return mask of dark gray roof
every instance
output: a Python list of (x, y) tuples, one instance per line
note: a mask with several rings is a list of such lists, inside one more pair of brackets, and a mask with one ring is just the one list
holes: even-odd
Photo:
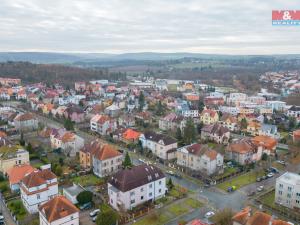
[(165, 176), (162, 171), (158, 168), (154, 166), (150, 165), (142, 164), (143, 165), (135, 166), (130, 169), (125, 169), (118, 172), (114, 175), (112, 176), (108, 182), (109, 183), (114, 187), (123, 192), (125, 192), (141, 186), (154, 181), (164, 178)]
[(166, 135), (156, 133), (151, 131), (148, 131), (144, 133), (145, 138), (148, 140), (150, 140), (158, 143), (158, 142), (162, 140), (164, 144), (165, 145), (169, 145), (177, 142), (177, 140), (173, 138)]

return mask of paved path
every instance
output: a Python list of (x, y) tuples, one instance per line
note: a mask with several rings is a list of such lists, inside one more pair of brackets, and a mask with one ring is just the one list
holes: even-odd
[(1, 211), (4, 217), (5, 223), (8, 225), (16, 225), (16, 224), (11, 215), (9, 211), (3, 201), (2, 198), (1, 193), (0, 196), (0, 205)]

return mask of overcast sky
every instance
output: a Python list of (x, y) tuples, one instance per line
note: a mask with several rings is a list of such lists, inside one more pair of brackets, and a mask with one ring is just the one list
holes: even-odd
[(300, 10), (300, 0), (168, 0), (1, 0), (0, 11), (0, 51), (32, 51), (122, 53), (127, 52), (189, 52), (227, 54), (265, 54), (300, 53), (300, 27), (276, 27), (271, 25), (271, 10), (276, 9), (287, 9)]

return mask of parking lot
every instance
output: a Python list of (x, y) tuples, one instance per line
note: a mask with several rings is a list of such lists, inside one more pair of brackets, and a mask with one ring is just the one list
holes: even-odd
[(92, 221), (92, 217), (90, 217), (89, 213), (95, 209), (89, 209), (91, 210), (80, 211), (80, 224), (89, 225), (95, 225), (94, 221), (93, 223)]

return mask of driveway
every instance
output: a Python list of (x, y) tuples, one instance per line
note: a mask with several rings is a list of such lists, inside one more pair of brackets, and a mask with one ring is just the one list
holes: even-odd
[(80, 211), (79, 219), (80, 217), (80, 224), (85, 225), (95, 225), (95, 224), (92, 220), (92, 219), (89, 214), (90, 212), (94, 210), (95, 209), (90, 209), (92, 210)]
[(0, 196), (0, 205), (1, 211), (4, 217), (5, 223), (9, 225), (16, 225), (15, 221), (13, 219), (9, 211), (3, 201), (2, 198), (1, 193)]

